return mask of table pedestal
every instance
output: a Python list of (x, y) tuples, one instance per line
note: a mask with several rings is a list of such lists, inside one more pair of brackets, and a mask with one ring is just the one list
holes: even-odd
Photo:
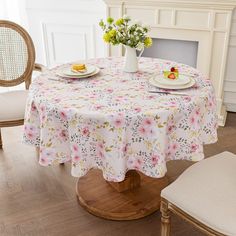
[(130, 220), (142, 218), (160, 209), (160, 191), (168, 185), (168, 181), (167, 177), (157, 179), (148, 177), (142, 174), (139, 174), (135, 171), (131, 171), (127, 172), (125, 181), (117, 183), (111, 183), (104, 180), (100, 170), (90, 170), (86, 176), (80, 178), (77, 182), (76, 191), (79, 203), (89, 212), (95, 215), (106, 219), (119, 220)]

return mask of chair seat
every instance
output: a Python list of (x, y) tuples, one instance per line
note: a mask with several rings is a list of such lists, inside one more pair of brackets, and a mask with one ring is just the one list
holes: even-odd
[(184, 172), (178, 179), (163, 190), (162, 191), (161, 196), (176, 206), (202, 223), (219, 232), (226, 235), (236, 236), (236, 155), (228, 152), (225, 152), (199, 162), (193, 165)]
[(18, 91), (12, 91), (8, 92), (0, 93), (0, 122), (7, 121), (16, 121), (14, 120), (24, 119), (24, 115), (25, 111), (26, 101), (28, 93), (28, 91), (26, 90), (20, 90)]

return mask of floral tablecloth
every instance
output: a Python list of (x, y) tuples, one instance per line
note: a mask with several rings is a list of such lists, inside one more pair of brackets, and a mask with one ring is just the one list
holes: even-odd
[[(198, 161), (204, 158), (203, 149), (203, 144), (209, 144), (217, 141), (217, 128), (216, 105), (213, 86), (210, 81), (198, 71), (188, 66), (158, 59), (141, 58), (139, 62), (140, 69), (137, 73), (131, 74), (122, 72), (123, 58), (105, 58), (103, 59), (92, 59), (87, 62), (101, 68), (100, 73), (93, 77), (86, 79), (63, 79), (58, 77), (56, 73), (69, 65), (57, 67), (42, 74), (34, 80), (30, 88), (25, 115), (24, 134), (23, 138), (25, 143), (34, 145), (40, 148), (40, 164), (44, 166), (70, 161), (72, 165), (72, 175), (78, 177), (85, 175), (92, 168), (97, 168), (102, 170), (104, 178), (109, 181), (120, 181), (124, 180), (126, 172), (131, 169), (137, 170), (148, 176), (159, 178), (164, 176), (166, 172), (166, 162), (170, 160), (178, 160), (183, 159), (187, 160)], [(180, 72), (194, 76), (196, 83), (194, 87), (185, 91), (189, 96), (172, 95), (161, 93), (149, 93), (149, 78), (154, 74), (173, 66), (177, 66)]]

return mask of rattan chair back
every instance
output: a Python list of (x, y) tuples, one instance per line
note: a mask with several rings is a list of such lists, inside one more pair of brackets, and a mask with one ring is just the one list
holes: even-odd
[(32, 72), (34, 68), (35, 60), (35, 49), (31, 38), (27, 32), (23, 28), (17, 24), (9, 21), (4, 20), (0, 20), (0, 86), (8, 87), (17, 85), (25, 81), (26, 89), (28, 89), (31, 81)]

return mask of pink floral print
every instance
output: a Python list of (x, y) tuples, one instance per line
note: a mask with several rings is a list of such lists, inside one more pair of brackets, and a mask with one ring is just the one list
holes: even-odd
[[(57, 77), (57, 72), (72, 65), (68, 64), (57, 67), (42, 74), (33, 81), (31, 85), (25, 114), (24, 135), (24, 142), (40, 147), (40, 164), (46, 166), (71, 160), (72, 166), (72, 174), (77, 177), (83, 176), (92, 168), (101, 169), (105, 178), (109, 181), (123, 181), (126, 173), (129, 169), (135, 169), (149, 176), (157, 178), (165, 176), (166, 170), (166, 162), (170, 160), (177, 160), (182, 159), (195, 161), (204, 158), (203, 145), (216, 142), (217, 138), (217, 131), (216, 102), (211, 81), (195, 69), (185, 65), (163, 60), (148, 58), (140, 58), (141, 70), (134, 74), (124, 73), (122, 69), (123, 58), (89, 59), (88, 63), (103, 68), (99, 74), (88, 79), (79, 80), (73, 79), (67, 79), (68, 83), (50, 80), (49, 78)], [(172, 66), (178, 66), (180, 73), (195, 75), (196, 85), (192, 88), (185, 90), (188, 96), (177, 96), (148, 92), (149, 85), (148, 81), (151, 75), (162, 71)]]

